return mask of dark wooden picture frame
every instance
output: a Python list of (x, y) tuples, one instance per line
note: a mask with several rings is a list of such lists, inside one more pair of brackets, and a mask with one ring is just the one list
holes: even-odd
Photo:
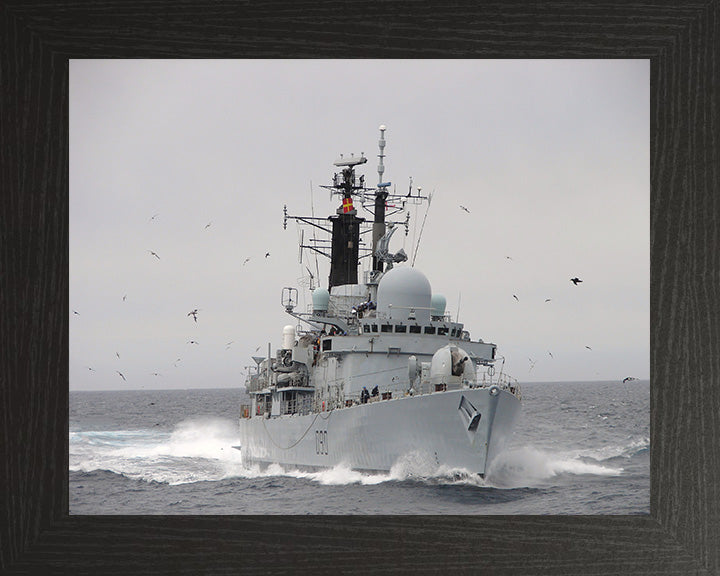
[[(535, 575), (554, 574), (720, 574), (720, 253), (717, 249), (720, 211), (720, 1), (668, 2), (450, 2), (289, 2), (112, 0), (93, 3), (5, 0), (0, 7), (0, 390), (0, 571), (4, 574), (154, 574), (427, 573)], [(634, 516), (388, 517), (70, 516), (68, 512), (68, 184), (68, 61), (74, 58), (262, 58), (343, 58), (642, 58), (651, 62), (651, 444), (651, 514)]]

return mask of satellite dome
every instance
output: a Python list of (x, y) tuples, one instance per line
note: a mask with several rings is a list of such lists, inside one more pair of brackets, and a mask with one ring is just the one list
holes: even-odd
[(433, 294), (431, 300), (432, 311), (432, 315), (437, 318), (441, 318), (444, 316), (446, 307), (446, 298), (441, 294)]
[(330, 298), (330, 294), (328, 290), (324, 288), (317, 287), (312, 293), (313, 309), (314, 313), (323, 313), (327, 312)]
[(420, 323), (429, 322), (431, 309), (431, 286), (425, 275), (412, 267), (396, 267), (387, 272), (380, 281), (377, 291), (377, 311), (386, 317), (395, 320), (415, 320)]

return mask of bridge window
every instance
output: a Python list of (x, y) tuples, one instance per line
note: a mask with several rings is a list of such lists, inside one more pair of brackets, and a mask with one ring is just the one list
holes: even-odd
[(410, 333), (418, 334), (421, 333), (421, 326), (417, 325), (411, 325), (409, 329)]
[(369, 333), (371, 330), (371, 326), (368, 324), (364, 324), (363, 327), (363, 332), (365, 333)]
[(381, 325), (381, 332), (387, 333), (388, 332), (392, 332), (392, 325), (388, 324), (385, 324)]
[(324, 351), (328, 351), (332, 349), (332, 339), (328, 338), (329, 339), (324, 339), (322, 342), (322, 350)]
[(440, 335), (447, 335), (448, 333), (448, 328), (446, 327), (438, 327), (437, 334)]
[(436, 328), (433, 326), (425, 326), (424, 329), (424, 333), (427, 334), (431, 334), (431, 335), (436, 333)]
[(407, 331), (407, 326), (403, 325), (396, 325), (395, 328), (395, 332), (398, 333), (406, 333)]

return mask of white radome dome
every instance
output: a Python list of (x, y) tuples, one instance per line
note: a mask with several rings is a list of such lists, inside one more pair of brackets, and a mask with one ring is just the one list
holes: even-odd
[(390, 270), (382, 277), (377, 290), (377, 308), (378, 312), (395, 321), (401, 320), (405, 321), (413, 319), (420, 323), (426, 322), (430, 320), (432, 293), (430, 283), (423, 273), (414, 268), (402, 266), (396, 266)]

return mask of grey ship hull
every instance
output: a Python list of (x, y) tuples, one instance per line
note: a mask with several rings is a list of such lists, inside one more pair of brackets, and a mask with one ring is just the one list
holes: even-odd
[(389, 471), (398, 460), (408, 454), (418, 454), (433, 465), (457, 468), (484, 475), (490, 462), (502, 448), (509, 436), (520, 409), (520, 400), (508, 391), (495, 386), (488, 388), (468, 388), (373, 402), (325, 412), (265, 418), (261, 416), (241, 419), (239, 431), (243, 461), (247, 463), (276, 464), (292, 467), (317, 469), (344, 465), (359, 471)]

